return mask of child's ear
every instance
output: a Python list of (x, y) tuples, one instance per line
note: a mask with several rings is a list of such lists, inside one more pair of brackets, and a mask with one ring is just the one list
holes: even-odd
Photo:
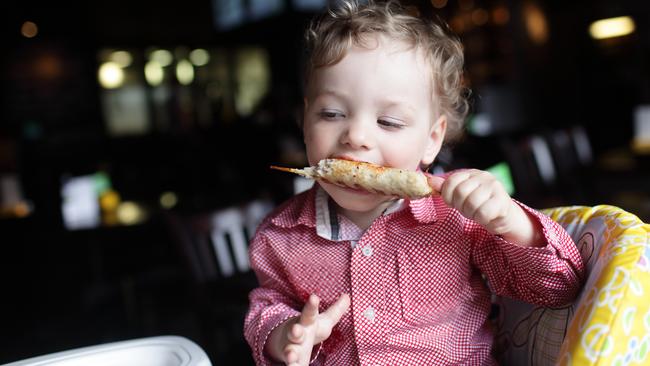
[(431, 165), (441, 148), (444, 138), (446, 130), (447, 122), (446, 116), (442, 115), (432, 124), (428, 138), (427, 146), (426, 146), (421, 162), (422, 165), (427, 166)]

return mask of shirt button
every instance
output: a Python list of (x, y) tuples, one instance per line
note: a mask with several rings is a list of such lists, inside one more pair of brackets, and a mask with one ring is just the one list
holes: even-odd
[(372, 247), (368, 246), (367, 246), (362, 249), (362, 251), (363, 255), (367, 257), (368, 257), (372, 256), (373, 252), (373, 251)]
[(354, 249), (357, 245), (358, 242), (356, 240), (352, 240), (350, 243), (352, 249)]
[(363, 314), (366, 319), (371, 322), (374, 322), (375, 316), (375, 311), (372, 307), (368, 307), (364, 312)]

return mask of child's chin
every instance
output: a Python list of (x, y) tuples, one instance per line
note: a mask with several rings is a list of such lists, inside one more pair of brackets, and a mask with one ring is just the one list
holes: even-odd
[(373, 200), (377, 199), (372, 197), (380, 197), (377, 195), (372, 193), (365, 190), (347, 187), (340, 186), (328, 183), (321, 183), (322, 186), (334, 200), (338, 203), (364, 201)]
[(367, 191), (342, 187), (335, 187), (337, 188), (327, 190), (330, 195), (339, 206), (347, 210), (363, 212), (372, 210), (391, 198), (383, 195), (374, 194)]
[(339, 188), (339, 189), (344, 191), (347, 193), (355, 195), (364, 196), (369, 196), (374, 194), (372, 193), (362, 189), (346, 187), (336, 187)]

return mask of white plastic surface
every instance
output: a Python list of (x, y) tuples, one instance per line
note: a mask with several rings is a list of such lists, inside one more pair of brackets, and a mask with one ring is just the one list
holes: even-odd
[(186, 338), (177, 336), (159, 336), (111, 343), (75, 349), (46, 355), (6, 364), (3, 366), (80, 366), (84, 365), (101, 366), (211, 366), (210, 360), (202, 349), (193, 342)]

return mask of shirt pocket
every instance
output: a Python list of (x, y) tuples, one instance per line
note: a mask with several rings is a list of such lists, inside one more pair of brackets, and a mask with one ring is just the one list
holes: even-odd
[(454, 261), (439, 257), (431, 256), (424, 260), (412, 260), (408, 253), (401, 253), (398, 258), (398, 277), (400, 302), (403, 319), (408, 323), (416, 325), (438, 323), (446, 321), (453, 317), (458, 307), (469, 295), (467, 268), (456, 260)]

